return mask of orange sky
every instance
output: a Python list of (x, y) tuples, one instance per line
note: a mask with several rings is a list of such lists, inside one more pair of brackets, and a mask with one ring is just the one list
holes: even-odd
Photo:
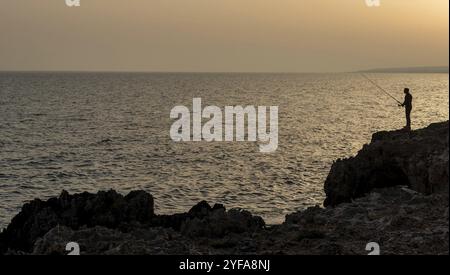
[(363, 0), (127, 0), (82, 0), (81, 8), (67, 8), (63, 0), (0, 0), (0, 70), (95, 70), (118, 71), (194, 71), (211, 72), (218, 71), (261, 72), (314, 72), (347, 71), (379, 67), (391, 67), (448, 65), (448, 22), (449, 0), (382, 0), (379, 8), (368, 8)]

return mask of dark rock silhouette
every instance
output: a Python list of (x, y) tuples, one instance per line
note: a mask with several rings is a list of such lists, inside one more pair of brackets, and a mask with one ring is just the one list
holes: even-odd
[(52, 198), (45, 202), (37, 199), (25, 204), (22, 208), (21, 212), (13, 218), (9, 226), (0, 235), (0, 252), (4, 252), (7, 248), (28, 251), (32, 248), (37, 238), (42, 236), (53, 228), (59, 225), (64, 225), (74, 229), (78, 229), (83, 226), (92, 227), (97, 225), (112, 228), (125, 228), (136, 222), (143, 223), (148, 222), (154, 216), (153, 197), (149, 194), (143, 191), (135, 191), (131, 192), (125, 197), (112, 190), (107, 192), (101, 191), (96, 194), (85, 193), (70, 195), (64, 190), (58, 198)]
[(208, 237), (219, 237), (232, 233), (239, 233), (258, 230), (266, 225), (261, 217), (253, 216), (247, 211), (232, 209), (227, 212), (223, 205), (217, 204), (212, 207), (205, 201), (200, 202), (186, 213), (170, 215), (155, 215), (153, 197), (144, 191), (133, 191), (124, 197), (113, 190), (105, 192), (101, 191), (96, 194), (85, 193), (70, 195), (65, 191), (57, 198), (52, 198), (45, 202), (38, 199), (24, 205), (21, 212), (13, 218), (10, 224), (0, 235), (0, 252), (5, 253), (8, 249), (31, 252), (37, 239), (42, 237), (53, 228), (68, 228), (76, 230), (98, 227), (114, 229), (124, 233), (132, 231), (138, 228), (151, 228), (155, 227), (170, 228), (187, 236)]
[(326, 195), (325, 206), (334, 206), (343, 202), (348, 202), (355, 198), (361, 197), (373, 189), (398, 185), (406, 185), (412, 189), (425, 194), (440, 193), (449, 193), (449, 152), (448, 148), (449, 132), (449, 121), (445, 122), (432, 124), (426, 128), (409, 132), (401, 130), (397, 131), (375, 133), (370, 144), (364, 146), (357, 156), (334, 162), (325, 183), (325, 191)]
[(184, 222), (181, 228), (181, 234), (191, 237), (223, 237), (229, 234), (233, 233), (237, 234), (247, 232), (253, 232), (257, 231), (265, 226), (265, 222), (261, 217), (253, 216), (250, 212), (239, 209), (232, 209), (227, 212), (226, 213), (225, 208), (215, 208), (209, 213), (211, 214), (201, 217), (196, 217), (188, 219)]
[[(427, 196), (403, 187), (393, 187), (373, 190), (367, 196), (357, 199), (352, 203), (343, 203), (333, 208), (313, 207), (288, 215), (284, 223), (259, 230), (244, 230), (246, 222), (253, 223), (253, 219), (235, 219), (224, 215), (221, 209), (215, 214), (203, 216), (208, 220), (195, 218), (183, 226), (183, 230), (177, 231), (172, 228), (156, 227), (141, 228), (137, 227), (127, 232), (101, 227), (83, 228), (76, 230), (66, 227), (54, 228), (36, 241), (32, 254), (66, 254), (65, 247), (68, 241), (75, 241), (80, 244), (82, 254), (107, 255), (117, 254), (138, 255), (143, 254), (156, 255), (160, 254), (217, 255), (252, 255), (256, 254), (267, 255), (297, 254), (302, 255), (327, 255), (348, 254), (365, 255), (369, 253), (365, 249), (368, 242), (379, 242), (382, 255), (397, 254), (448, 254), (449, 240), (448, 213), (448, 194), (438, 194)], [(222, 234), (211, 235), (212, 231), (230, 229), (232, 230)], [(237, 218), (240, 210), (236, 210)]]

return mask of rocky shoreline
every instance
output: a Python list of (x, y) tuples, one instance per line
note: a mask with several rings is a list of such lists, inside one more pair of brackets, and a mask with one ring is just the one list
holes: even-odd
[(371, 143), (365, 146), (355, 157), (335, 162), (325, 183), (326, 199), (322, 208), (318, 206), (287, 215), (284, 223), (268, 227), (262, 218), (241, 209), (228, 210), (222, 205), (217, 204), (213, 206), (203, 201), (185, 213), (170, 215), (159, 215), (154, 212), (153, 197), (144, 191), (134, 191), (124, 196), (112, 190), (95, 194), (84, 193), (71, 195), (63, 191), (59, 197), (43, 201), (36, 199), (24, 205), (20, 213), (14, 217), (9, 225), (0, 235), (0, 254), (66, 254), (65, 247), (68, 242), (78, 242), (82, 254), (177, 254), (201, 255), (220, 254), (250, 255), (285, 254), (316, 254), (320, 255), (367, 254), (366, 245), (370, 242), (378, 243), (382, 254), (449, 254), (449, 205), (448, 188), (449, 184), (448, 151), (449, 121), (430, 125), (426, 128), (409, 132), (404, 131), (382, 132), (374, 134)]

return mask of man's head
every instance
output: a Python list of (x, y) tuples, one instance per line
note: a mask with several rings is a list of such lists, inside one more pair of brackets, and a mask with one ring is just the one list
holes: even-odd
[(405, 88), (404, 91), (405, 94), (408, 94), (410, 90), (408, 89), (410, 88)]

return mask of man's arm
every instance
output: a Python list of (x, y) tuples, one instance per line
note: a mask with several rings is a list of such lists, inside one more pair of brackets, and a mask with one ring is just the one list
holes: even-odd
[(405, 96), (404, 101), (404, 102), (398, 105), (401, 107), (405, 107), (407, 103), (408, 99), (407, 100), (407, 96)]

